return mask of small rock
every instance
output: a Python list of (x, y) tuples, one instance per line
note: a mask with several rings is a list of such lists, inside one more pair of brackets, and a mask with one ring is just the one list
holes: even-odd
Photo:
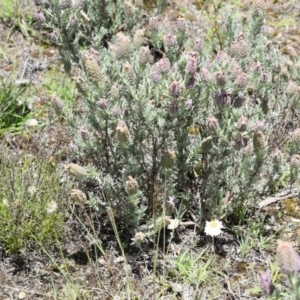
[(25, 299), (26, 297), (26, 293), (22, 291), (21, 291), (18, 296), (18, 299)]

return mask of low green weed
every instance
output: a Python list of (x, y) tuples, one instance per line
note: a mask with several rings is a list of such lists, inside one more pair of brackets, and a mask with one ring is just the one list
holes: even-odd
[(59, 73), (56, 69), (46, 73), (43, 86), (49, 94), (53, 95), (55, 93), (61, 100), (62, 98), (63, 103), (67, 105), (71, 105), (74, 103), (75, 95), (75, 86), (71, 79), (63, 73)]
[(174, 262), (174, 264), (178, 273), (178, 277), (182, 279), (185, 282), (191, 283), (196, 282), (204, 282), (208, 280), (209, 274), (209, 268), (213, 261), (213, 257), (209, 257), (205, 262), (203, 262), (204, 258), (203, 257), (207, 249), (205, 249), (197, 257), (193, 257), (191, 253), (190, 254), (188, 250), (178, 255), (178, 256)]
[(239, 242), (239, 250), (242, 257), (243, 257), (247, 254), (249, 250), (253, 248), (254, 245), (253, 240), (250, 236), (246, 235), (243, 238), (242, 236)]

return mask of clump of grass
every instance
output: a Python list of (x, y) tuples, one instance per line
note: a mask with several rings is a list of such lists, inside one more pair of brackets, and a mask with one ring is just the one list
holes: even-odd
[(5, 24), (9, 25), (10, 29), (6, 39), (8, 39), (15, 30), (21, 31), (24, 37), (29, 37), (29, 34), (32, 34), (32, 29), (29, 27), (33, 20), (33, 13), (31, 12), (30, 1), (24, 2), (17, 0), (3, 0), (0, 4), (0, 20)]
[(7, 82), (1, 81), (0, 84), (0, 136), (6, 132), (15, 132), (20, 131), (25, 120), (30, 111), (27, 106), (26, 102), (20, 101), (20, 97), (25, 91), (26, 87), (18, 87), (12, 82)]
[(30, 246), (34, 245), (36, 241), (44, 245), (53, 244), (63, 236), (63, 228), (64, 214), (59, 208), (61, 204), (60, 198), (62, 190), (60, 186), (60, 178), (48, 164), (38, 159), (22, 155), (19, 156), (14, 153), (2, 150), (0, 154), (1, 160), (0, 199), (0, 225), (2, 229), (0, 235), (0, 242), (7, 253), (18, 253)]
[(0, 19), (5, 22), (7, 22), (13, 19), (15, 15), (16, 11), (16, 8), (18, 8), (18, 5), (19, 1), (15, 0), (2, 0), (0, 6)]

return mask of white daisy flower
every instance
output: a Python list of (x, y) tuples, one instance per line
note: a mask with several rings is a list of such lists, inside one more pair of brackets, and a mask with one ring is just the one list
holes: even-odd
[(144, 242), (145, 241), (146, 235), (142, 232), (138, 232), (136, 233), (134, 238), (132, 238), (133, 244), (140, 244)]
[(57, 209), (57, 203), (54, 201), (50, 201), (52, 202), (49, 202), (46, 208), (46, 209), (48, 213), (52, 213), (56, 211)]
[(4, 198), (3, 201), (3, 205), (8, 207), (9, 205), (8, 199)]
[(26, 121), (26, 125), (28, 128), (32, 128), (37, 126), (38, 125), (38, 121), (35, 119), (29, 119)]
[(177, 228), (181, 223), (181, 222), (180, 220), (175, 218), (176, 219), (171, 219), (169, 225), (166, 227), (170, 230), (173, 230)]
[(222, 233), (221, 229), (224, 228), (222, 222), (216, 219), (211, 221), (206, 221), (205, 232), (206, 235), (215, 236), (217, 236), (221, 234)]
[(32, 197), (37, 191), (37, 190), (35, 186), (29, 186), (27, 190), (27, 191)]

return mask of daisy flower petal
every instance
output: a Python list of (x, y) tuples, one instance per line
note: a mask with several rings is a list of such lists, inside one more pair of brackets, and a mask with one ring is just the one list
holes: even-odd
[(206, 221), (205, 232), (206, 235), (215, 236), (217, 236), (221, 234), (222, 233), (221, 229), (224, 228), (222, 222), (216, 219), (211, 221)]

